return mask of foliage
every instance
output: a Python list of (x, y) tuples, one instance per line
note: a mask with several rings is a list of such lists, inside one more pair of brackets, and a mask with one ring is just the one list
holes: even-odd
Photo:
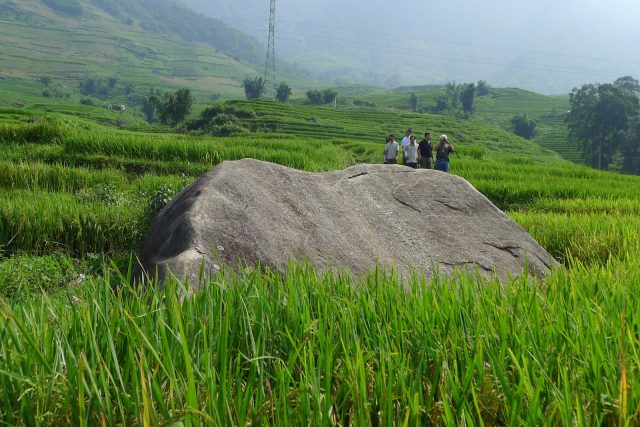
[(468, 83), (470, 84), (463, 85), (460, 91), (459, 95), (462, 108), (465, 113), (473, 113), (475, 108), (475, 104), (476, 88), (474, 83)]
[(119, 78), (115, 76), (114, 76), (107, 78), (107, 85), (109, 89), (113, 89), (115, 88), (117, 83), (119, 80)]
[(141, 100), (141, 108), (147, 122), (148, 123), (155, 123), (157, 119), (157, 110), (156, 106), (161, 102), (160, 100), (162, 97), (162, 92), (158, 89), (151, 89), (147, 97)]
[[(151, 118), (157, 112), (160, 123), (174, 127), (183, 122), (190, 113), (194, 102), (194, 98), (189, 88), (184, 88), (174, 92), (166, 92), (160, 97), (156, 94), (149, 95), (148, 103), (143, 106), (147, 119)], [(150, 108), (149, 104), (153, 105), (153, 109)]]
[(256, 118), (256, 112), (250, 109), (240, 108), (236, 108), (230, 105), (218, 105), (216, 106), (207, 108), (201, 113), (200, 118), (187, 123), (186, 128), (189, 131), (201, 131), (207, 134), (217, 136), (228, 136), (247, 132), (248, 120)]
[(51, 76), (47, 76), (45, 75), (38, 78), (38, 79), (45, 87), (49, 87), (51, 84), (53, 80)]
[(409, 104), (412, 111), (417, 111), (418, 103), (418, 98), (416, 94), (412, 92), (410, 95), (409, 100)]
[(18, 255), (0, 261), (0, 298), (19, 299), (25, 299), (43, 292), (49, 293), (62, 288), (68, 283), (70, 270), (69, 261), (58, 255), (48, 255), (40, 257), (31, 255)]
[(177, 193), (176, 189), (169, 185), (162, 185), (154, 191), (148, 195), (148, 200), (146, 209), (145, 214), (149, 220), (152, 220), (173, 198)]
[(527, 139), (531, 139), (535, 137), (536, 131), (537, 121), (533, 119), (528, 119), (526, 112), (522, 115), (517, 115), (513, 117), (511, 121), (513, 125), (515, 134), (522, 137)]
[(310, 104), (314, 104), (316, 105), (326, 103), (324, 104), (334, 103), (337, 97), (337, 91), (332, 89), (328, 88), (321, 91), (319, 90), (311, 90), (307, 91), (306, 95), (308, 100)]
[(288, 86), (285, 82), (281, 82), (279, 86), (277, 87), (276, 92), (276, 98), (279, 102), (286, 103), (291, 95), (292, 95), (292, 91), (289, 85)]
[(445, 89), (445, 97), (448, 109), (455, 110), (459, 108), (459, 102), (460, 104), (462, 85), (457, 85), (455, 81), (451, 81), (446, 84)]
[(111, 93), (113, 88), (107, 79), (100, 77), (95, 76), (91, 77), (86, 77), (80, 81), (79, 85), (80, 91), (83, 95), (90, 96), (95, 96), (103, 100), (107, 99)]
[(590, 84), (584, 85), (579, 89), (574, 89), (570, 95), (571, 112), (566, 119), (569, 129), (569, 138), (581, 148), (586, 163), (599, 169), (606, 169), (617, 151), (631, 155), (636, 144), (633, 130), (629, 131), (629, 125), (632, 119), (640, 113), (640, 109), (638, 95), (640, 86), (637, 81), (630, 78), (622, 78), (611, 84)]
[(336, 99), (338, 94), (337, 91), (333, 90), (333, 89), (328, 88), (322, 91), (322, 99), (325, 104), (334, 103)]
[(368, 101), (356, 99), (352, 102), (354, 106), (361, 107), (376, 107), (377, 105), (376, 103), (369, 101)]
[(257, 99), (262, 97), (265, 91), (265, 81), (263, 77), (258, 77), (250, 78), (248, 77), (243, 80), (242, 87), (244, 89), (245, 95), (247, 99)]
[(71, 94), (69, 91), (54, 87), (47, 87), (43, 90), (42, 95), (43, 97), (47, 98), (66, 99), (70, 98)]
[(308, 98), (309, 103), (314, 104), (321, 104), (322, 102), (322, 91), (316, 90), (310, 90), (306, 92), (307, 100)]
[(491, 93), (491, 88), (487, 83), (485, 80), (479, 80), (477, 83), (477, 96), (481, 97), (484, 96), (489, 96)]

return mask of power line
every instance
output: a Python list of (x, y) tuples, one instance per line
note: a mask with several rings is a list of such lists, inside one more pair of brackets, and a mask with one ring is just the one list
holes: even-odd
[(269, 29), (267, 53), (264, 82), (265, 86), (265, 94), (269, 97), (275, 96), (276, 72), (275, 39), (276, 7), (276, 0), (270, 0), (270, 8)]

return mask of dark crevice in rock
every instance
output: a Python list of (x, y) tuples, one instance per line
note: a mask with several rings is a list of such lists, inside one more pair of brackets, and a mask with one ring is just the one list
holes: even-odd
[(394, 199), (396, 200), (401, 204), (419, 213), (422, 213), (422, 211), (414, 206), (400, 199), (394, 194), (393, 195)]
[(348, 177), (347, 179), (352, 179), (362, 176), (367, 175), (370, 173), (366, 172), (364, 172)]
[(517, 246), (504, 245), (500, 245), (488, 242), (483, 242), (486, 244), (499, 250), (508, 252), (509, 253), (515, 258), (520, 258), (521, 256), (519, 252), (522, 248), (521, 248)]
[(445, 202), (441, 200), (435, 200), (435, 201), (452, 210), (460, 212), (465, 212), (465, 210), (458, 207), (449, 203)]
[(494, 269), (485, 266), (476, 262), (470, 261), (462, 261), (457, 263), (453, 263), (442, 261), (438, 261), (440, 264), (453, 267), (458, 267), (466, 265), (471, 265), (477, 267), (478, 267), (483, 270), (490, 273), (493, 273)]

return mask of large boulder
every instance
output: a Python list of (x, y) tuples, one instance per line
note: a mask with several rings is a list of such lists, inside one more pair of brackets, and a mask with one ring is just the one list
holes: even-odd
[(141, 265), (150, 277), (157, 275), (161, 283), (169, 271), (178, 278), (186, 278), (197, 288), (200, 277), (215, 273), (223, 263), (255, 265), (259, 261), (261, 265), (283, 271), (292, 258), (304, 259), (321, 268), (347, 268), (356, 274), (371, 272), (378, 263), (387, 268), (394, 266), (401, 275), (417, 273), (431, 277), (436, 269), (441, 274), (450, 274), (456, 269), (469, 269), (487, 276), (496, 275), (502, 279), (523, 273), (526, 263), (530, 275), (544, 276), (556, 262), (529, 234), (462, 178), (435, 170), (417, 170), (395, 165), (357, 165), (344, 170), (324, 173), (308, 173), (261, 161), (245, 160), (224, 162), (205, 174), (175, 197), (156, 217), (150, 229), (140, 257)]

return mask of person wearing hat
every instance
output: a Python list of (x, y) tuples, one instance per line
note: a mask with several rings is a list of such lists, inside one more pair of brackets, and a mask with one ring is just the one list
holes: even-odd
[(403, 164), (407, 165), (406, 164), (406, 148), (410, 143), (410, 139), (413, 134), (413, 132), (411, 128), (410, 128), (405, 132), (405, 136), (402, 140), (401, 144), (403, 155)]
[(445, 172), (449, 172), (449, 154), (454, 152), (454, 147), (450, 144), (446, 135), (441, 135), (439, 143), (436, 148), (436, 156), (435, 169)]

